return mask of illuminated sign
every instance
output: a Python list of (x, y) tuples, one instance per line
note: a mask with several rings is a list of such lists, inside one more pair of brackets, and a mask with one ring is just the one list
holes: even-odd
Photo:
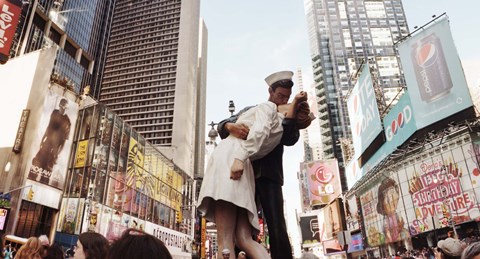
[(7, 223), (9, 215), (10, 209), (4, 208), (0, 208), (0, 231), (4, 231), (7, 225)]
[(14, 0), (0, 0), (0, 63), (3, 64), (7, 62), (10, 55), (10, 49), (13, 42), (19, 18), (22, 8), (22, 1)]
[(85, 166), (87, 157), (88, 144), (88, 140), (83, 140), (78, 142), (76, 155), (75, 162), (75, 168), (80, 168)]

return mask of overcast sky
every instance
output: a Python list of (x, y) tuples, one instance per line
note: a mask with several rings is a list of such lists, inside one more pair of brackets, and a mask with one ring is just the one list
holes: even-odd
[[(207, 89), (207, 107), (206, 116), (207, 122), (217, 122), (229, 116), (228, 101), (234, 100), (237, 111), (244, 107), (266, 101), (268, 97), (267, 86), (263, 80), (267, 75), (280, 70), (290, 70), (295, 71), (299, 68), (303, 69), (304, 84), (306, 88), (312, 81), (312, 73), (306, 21), (304, 14), (303, 0), (246, 0), (238, 1), (216, 0), (201, 0), (201, 15), (204, 19), (208, 30), (208, 66)], [(468, 83), (472, 84), (480, 79), (480, 36), (477, 29), (480, 24), (480, 16), (476, 13), (480, 8), (480, 2), (476, 0), (404, 0), (403, 3), (409, 27), (412, 32), (414, 26), (421, 26), (431, 20), (432, 14), (439, 15), (447, 11), (454, 40), (465, 71)], [(296, 174), (303, 157), (303, 148), (299, 142), (294, 148), (286, 148), (284, 156), (285, 181), (284, 194), (287, 204), (289, 228), (295, 221), (295, 209), (300, 209), (300, 199)], [(298, 236), (298, 229), (290, 229), (292, 237)], [(299, 89), (294, 87), (294, 92)]]

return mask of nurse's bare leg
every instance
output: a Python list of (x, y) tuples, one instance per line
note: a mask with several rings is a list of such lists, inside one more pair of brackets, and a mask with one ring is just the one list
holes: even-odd
[(249, 221), (247, 210), (239, 208), (237, 211), (237, 220), (235, 238), (236, 236), (236, 245), (244, 251), (245, 251), (249, 258), (258, 259), (263, 259), (270, 258), (266, 250), (263, 246), (252, 239), (252, 226)]
[(217, 230), (218, 246), (217, 258), (222, 258), (222, 253), (223, 249), (228, 248), (233, 256), (230, 257), (233, 259), (235, 258), (234, 241), (234, 236), (236, 227), (237, 217), (237, 206), (229, 202), (220, 200), (216, 201), (215, 208), (215, 220)]

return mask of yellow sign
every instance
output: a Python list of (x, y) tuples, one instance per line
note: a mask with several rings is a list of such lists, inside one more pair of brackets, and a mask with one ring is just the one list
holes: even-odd
[(203, 216), (202, 218), (201, 223), (201, 258), (207, 258), (205, 257), (206, 249), (205, 245), (206, 243), (206, 220)]
[(138, 142), (134, 138), (130, 138), (130, 142), (127, 163), (127, 176), (126, 181), (128, 186), (131, 187), (142, 188), (145, 180), (143, 176), (144, 176), (143, 171), (144, 160), (144, 156), (139, 147)]
[(80, 168), (85, 166), (87, 158), (88, 144), (88, 140), (83, 140), (78, 142), (75, 160), (75, 168)]

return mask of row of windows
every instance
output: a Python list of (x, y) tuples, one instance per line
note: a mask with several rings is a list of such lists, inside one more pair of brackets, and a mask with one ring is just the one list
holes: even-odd
[(127, 73), (131, 73), (141, 71), (152, 71), (150, 70), (158, 71), (175, 71), (175, 68), (176, 62), (160, 62), (153, 64), (148, 63), (150, 62), (144, 62), (142, 65), (115, 67), (112, 66), (105, 70), (105, 73), (108, 73), (108, 76), (105, 76), (104, 79), (107, 78), (107, 79), (111, 77), (121, 75)]
[[(119, 94), (123, 95), (124, 93), (128, 92), (137, 91), (141, 88), (141, 93), (155, 93), (159, 91), (166, 91), (173, 90), (175, 89), (174, 85), (162, 84), (161, 83), (163, 82), (158, 82), (156, 83), (151, 83), (126, 86), (123, 86), (117, 87), (113, 89), (108, 89), (108, 91), (102, 92), (102, 96), (120, 96)], [(139, 92), (134, 92), (137, 93)]]

